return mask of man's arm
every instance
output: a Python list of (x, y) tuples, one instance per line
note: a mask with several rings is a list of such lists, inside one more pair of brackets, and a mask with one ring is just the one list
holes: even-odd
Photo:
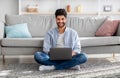
[(48, 52), (49, 52), (51, 47), (50, 40), (50, 34), (48, 32), (45, 36), (43, 46), (43, 51), (48, 54)]
[(73, 55), (79, 54), (81, 51), (81, 46), (79, 37), (77, 33), (77, 31), (74, 36), (74, 46), (72, 54)]

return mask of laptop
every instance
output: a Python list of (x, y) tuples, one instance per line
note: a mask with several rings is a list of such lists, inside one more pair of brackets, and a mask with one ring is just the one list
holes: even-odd
[(72, 49), (70, 48), (50, 48), (50, 60), (68, 60), (72, 59)]

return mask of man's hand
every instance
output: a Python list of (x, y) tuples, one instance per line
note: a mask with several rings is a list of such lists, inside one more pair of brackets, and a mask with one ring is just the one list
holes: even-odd
[(72, 52), (72, 56), (75, 56), (77, 53), (76, 52)]

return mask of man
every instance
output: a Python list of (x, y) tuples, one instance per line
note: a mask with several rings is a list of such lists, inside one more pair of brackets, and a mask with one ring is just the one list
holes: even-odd
[[(66, 24), (65, 26), (67, 19), (67, 14), (65, 10), (66, 9), (57, 9), (55, 13), (56, 20), (57, 26), (57, 27), (47, 32), (46, 36), (45, 36), (43, 48), (43, 52), (36, 52), (34, 56), (35, 60), (40, 64), (42, 64), (39, 68), (40, 71), (47, 70), (60, 70), (72, 68), (76, 68), (78, 69), (80, 68), (79, 65), (85, 63), (87, 61), (87, 57), (86, 57), (85, 53), (83, 53), (81, 52), (81, 48), (80, 41), (78, 35), (76, 31), (70, 28), (66, 27)], [(68, 47), (72, 48), (72, 58), (71, 60), (63, 61), (54, 61), (50, 60), (49, 54), (50, 48), (54, 48), (57, 47)]]

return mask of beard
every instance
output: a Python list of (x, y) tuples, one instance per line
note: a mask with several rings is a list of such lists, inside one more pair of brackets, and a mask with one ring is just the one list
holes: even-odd
[(61, 28), (65, 26), (65, 22), (60, 23), (59, 21), (57, 24), (57, 26)]

